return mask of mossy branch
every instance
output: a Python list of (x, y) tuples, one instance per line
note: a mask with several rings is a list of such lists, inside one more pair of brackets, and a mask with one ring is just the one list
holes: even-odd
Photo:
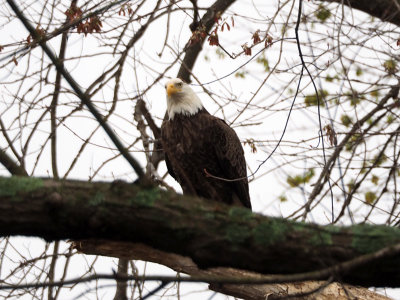
[[(294, 274), (324, 269), (366, 254), (371, 254), (386, 247), (394, 246), (400, 243), (400, 229), (385, 226), (357, 225), (348, 227), (330, 226), (321, 226), (268, 217), (253, 213), (248, 209), (237, 207), (230, 207), (223, 204), (164, 191), (156, 187), (145, 187), (122, 182), (106, 183), (93, 183), (74, 181), (64, 181), (44, 180), (36, 178), (16, 177), (4, 178), (0, 176), (0, 236), (17, 235), (37, 236), (49, 240), (94, 238), (143, 243), (157, 249), (188, 256), (201, 268), (223, 266), (249, 270), (269, 274)], [(352, 284), (394, 287), (400, 286), (400, 258), (396, 254), (371, 261), (348, 272), (332, 274), (335, 278)]]

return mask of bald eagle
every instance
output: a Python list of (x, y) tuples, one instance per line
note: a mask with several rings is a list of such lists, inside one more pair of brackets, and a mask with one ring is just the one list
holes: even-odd
[(201, 101), (188, 84), (184, 83), (181, 79), (176, 78), (166, 82), (167, 104), (167, 111), (168, 117), (163, 123), (161, 129), (161, 141), (169, 174), (178, 181), (182, 188), (184, 194), (194, 195), (234, 205), (240, 205), (251, 209), (245, 159), (244, 152), (238, 137), (233, 129), (227, 125), (225, 121), (209, 114), (203, 106)]

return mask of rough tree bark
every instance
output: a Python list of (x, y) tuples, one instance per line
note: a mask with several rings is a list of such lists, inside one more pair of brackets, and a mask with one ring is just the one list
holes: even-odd
[(0, 178), (0, 236), (17, 235), (39, 236), (48, 240), (96, 238), (143, 243), (160, 250), (191, 257), (200, 268), (223, 266), (249, 270), (267, 274), (291, 274), (319, 270), (367, 254), (371, 254), (387, 246), (392, 255), (370, 260), (346, 273), (341, 269), (331, 270), (337, 273), (320, 276), (316, 273), (314, 279), (323, 279), (333, 275), (337, 279), (348, 283), (366, 286), (377, 286), (396, 287), (400, 286), (400, 257), (390, 250), (398, 249), (400, 241), (400, 229), (385, 226), (355, 225), (350, 227), (320, 226), (267, 217), (252, 213), (247, 208), (231, 207), (212, 201), (178, 195), (172, 192), (165, 192), (156, 187), (144, 187), (121, 182), (107, 183), (94, 183), (71, 181), (59, 181), (22, 177)]
[[(290, 295), (291, 299), (312, 300), (328, 300), (332, 299), (341, 300), (357, 299), (380, 300), (390, 300), (386, 297), (372, 292), (365, 288), (334, 282), (322, 288), (327, 282), (322, 281), (304, 281), (306, 282), (271, 284), (209, 284), (210, 289), (224, 294), (248, 300), (266, 300), (283, 299)], [(221, 276), (225, 277), (230, 276), (259, 278), (263, 275), (256, 273), (237, 269), (220, 267), (216, 268), (200, 269), (198, 267), (191, 258), (171, 253), (164, 252), (139, 243), (134, 243), (105, 240), (81, 240), (73, 242), (73, 247), (79, 251), (86, 254), (116, 257), (122, 258), (128, 260), (142, 260), (157, 263), (168, 267), (177, 272), (183, 273), (194, 276)]]

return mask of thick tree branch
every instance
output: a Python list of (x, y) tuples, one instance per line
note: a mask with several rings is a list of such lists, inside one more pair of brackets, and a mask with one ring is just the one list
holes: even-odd
[[(178, 195), (172, 192), (166, 192), (154, 187), (144, 187), (118, 182), (112, 184), (45, 180), (35, 178), (13, 177), (0, 179), (0, 236), (15, 235), (39, 236), (49, 240), (98, 238), (143, 243), (160, 250), (190, 256), (200, 268), (226, 266), (269, 274), (287, 274), (302, 273), (320, 270), (357, 258), (400, 243), (400, 229), (385, 226), (355, 225), (350, 227), (320, 226), (267, 217), (253, 213), (247, 209), (239, 207), (230, 207), (218, 202)], [(335, 278), (352, 284), (396, 287), (400, 286), (400, 257), (389, 251), (390, 256), (369, 256), (366, 266), (361, 260), (352, 265), (352, 272), (348, 272), (350, 265), (345, 264), (343, 268), (333, 268)], [(329, 278), (328, 273), (316, 273), (318, 279)]]
[[(118, 280), (116, 284), (116, 292), (114, 297), (113, 300), (126, 300), (128, 299), (127, 294), (127, 289), (128, 285), (127, 281), (122, 280)], [(129, 276), (128, 275), (128, 265), (129, 261), (125, 259), (120, 258), (118, 262), (118, 268), (117, 275), (123, 277)]]
[(4, 150), (0, 149), (0, 163), (11, 173), (9, 174), (23, 176), (28, 176), (28, 175), (25, 169), (12, 159)]
[[(183, 60), (177, 76), (186, 82), (190, 82), (190, 75), (192, 71), (193, 67), (198, 56), (201, 51), (204, 41), (194, 43), (187, 48), (185, 56)], [(214, 25), (216, 21), (216, 15), (221, 14), (231, 5), (236, 1), (234, 0), (217, 0), (207, 11), (201, 19), (199, 24), (204, 26), (207, 33), (209, 32)]]
[(322, 2), (335, 2), (340, 4), (342, 3), (347, 6), (360, 10), (370, 15), (378, 18), (384, 21), (389, 22), (396, 25), (400, 25), (400, 0), (381, 0), (377, 1), (363, 0), (348, 0), (344, 1), (340, 0), (316, 0)]
[[(81, 240), (73, 242), (73, 247), (79, 251), (86, 254), (117, 257), (121, 257), (131, 260), (142, 260), (161, 264), (170, 268), (177, 272), (184, 273), (193, 276), (209, 276), (213, 277), (218, 276), (228, 277), (229, 276), (249, 278), (260, 278), (262, 274), (236, 269), (219, 267), (217, 268), (201, 269), (188, 257), (161, 251), (142, 244), (125, 242), (120, 242), (105, 240)], [(318, 281), (304, 281), (306, 282), (270, 284), (256, 284), (252, 285), (244, 284), (210, 284), (209, 288), (216, 291), (229, 295), (245, 299), (263, 300), (267, 297), (270, 299), (281, 299), (290, 295), (304, 294), (314, 290), (325, 283)], [(358, 299), (381, 300), (389, 300), (389, 298), (383, 296), (372, 292), (367, 289), (344, 284), (332, 283), (323, 289), (311, 295), (296, 298), (296, 299), (309, 300), (313, 299), (326, 300), (331, 299), (348, 300), (348, 293)]]

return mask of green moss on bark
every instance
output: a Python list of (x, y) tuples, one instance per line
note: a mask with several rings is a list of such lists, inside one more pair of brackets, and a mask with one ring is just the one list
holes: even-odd
[(358, 224), (360, 225), (355, 225), (349, 228), (352, 234), (352, 241), (351, 245), (357, 252), (362, 253), (369, 253), (374, 252), (380, 249), (385, 246), (392, 245), (400, 241), (400, 229), (394, 227), (382, 226), (363, 224)]
[(253, 214), (251, 210), (247, 208), (236, 206), (234, 206), (230, 208), (228, 212), (229, 216), (233, 218), (231, 219), (246, 220), (250, 220), (253, 216)]
[(137, 204), (141, 206), (152, 207), (155, 203), (157, 201), (161, 199), (161, 190), (155, 187), (150, 189), (146, 189), (138, 191), (134, 198), (131, 198), (130, 201), (133, 204)]
[(318, 231), (320, 232), (316, 232), (310, 236), (309, 240), (308, 240), (311, 245), (316, 246), (322, 246), (331, 245), (333, 244), (332, 239), (332, 233), (324, 231)]
[(247, 240), (250, 236), (250, 232), (248, 231), (246, 227), (242, 226), (239, 224), (232, 224), (227, 227), (226, 228), (225, 234), (225, 238), (231, 242), (236, 244), (240, 244)]
[(0, 197), (12, 197), (16, 196), (19, 192), (24, 193), (31, 192), (43, 187), (43, 180), (39, 178), (27, 177), (14, 176), (10, 177), (0, 177)]
[(283, 242), (287, 237), (287, 233), (290, 229), (291, 226), (286, 222), (286, 223), (274, 218), (272, 218), (267, 221), (258, 224), (253, 230), (254, 237), (256, 245), (263, 246), (269, 246), (279, 242)]

